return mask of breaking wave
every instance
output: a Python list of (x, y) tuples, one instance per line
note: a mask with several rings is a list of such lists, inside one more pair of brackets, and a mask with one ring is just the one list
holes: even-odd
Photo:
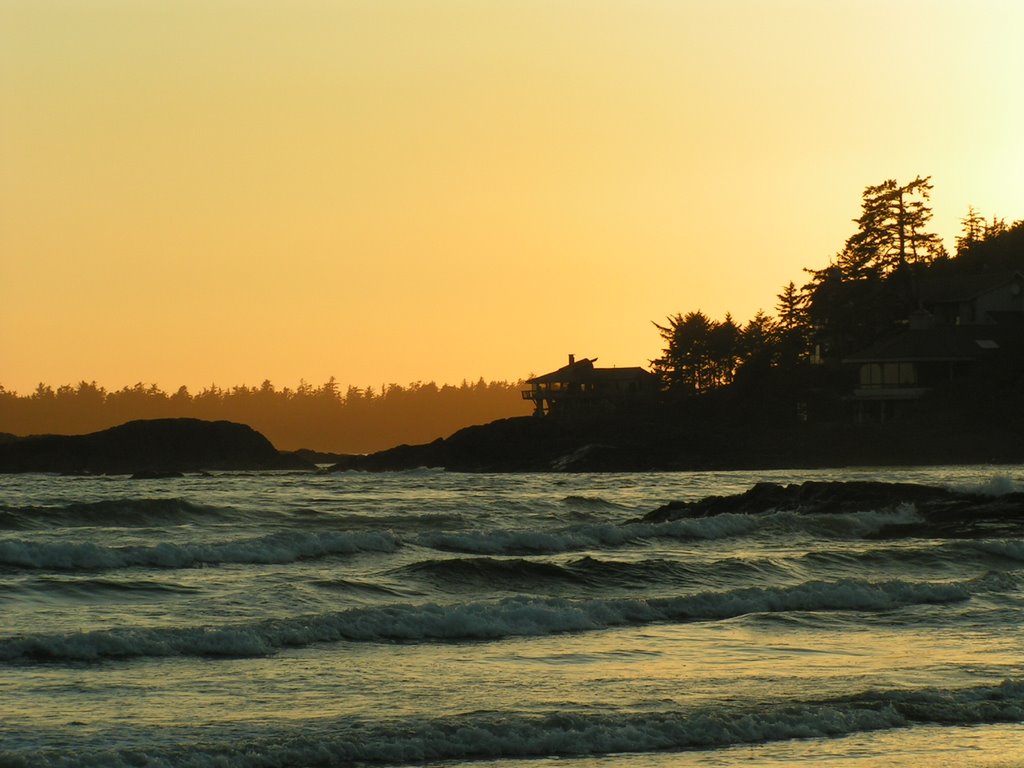
[(947, 570), (952, 572), (1000, 567), (1013, 567), (1014, 563), (1024, 562), (1024, 541), (1011, 539), (975, 539), (966, 541), (958, 540), (938, 542), (929, 545), (881, 547), (855, 551), (834, 550), (822, 548), (800, 555), (799, 562), (818, 568), (824, 567), (830, 570), (854, 570), (862, 573), (867, 569), (887, 569), (904, 572), (911, 568), (918, 570)]
[(73, 768), (188, 765), (197, 768), (285, 768), (298, 765), (417, 764), (459, 760), (490, 760), (539, 757), (569, 757), (707, 749), (759, 744), (791, 739), (834, 738), (889, 729), (938, 724), (957, 726), (1020, 722), (1024, 717), (1024, 682), (1006, 679), (998, 684), (956, 689), (882, 690), (846, 697), (784, 703), (718, 704), (661, 712), (594, 713), (566, 709), (533, 715), (504, 712), (485, 712), (438, 718), (400, 718), (386, 723), (347, 718), (301, 721), (288, 726), (265, 725), (259, 733), (209, 729), (200, 743), (188, 738), (140, 739), (150, 747), (110, 749), (98, 736), (56, 739), (76, 746), (27, 755), (11, 749), (0, 749), (0, 764)]
[(472, 557), (425, 560), (399, 569), (399, 573), (422, 577), (459, 591), (472, 591), (499, 584), (506, 590), (524, 590), (565, 587), (576, 590), (584, 587), (596, 590), (617, 589), (649, 589), (657, 587), (724, 583), (731, 579), (755, 580), (770, 577), (780, 578), (791, 573), (789, 568), (770, 560), (746, 560), (735, 558), (714, 561), (690, 562), (653, 558), (633, 562), (603, 559), (587, 556), (562, 564), (517, 558)]
[(103, 658), (186, 656), (264, 656), (286, 647), (301, 647), (323, 642), (451, 642), (496, 640), (509, 637), (538, 636), (680, 621), (719, 620), (752, 613), (803, 611), (885, 611), (911, 605), (956, 603), (970, 598), (969, 586), (956, 583), (845, 580), (836, 582), (809, 582), (789, 587), (737, 589), (666, 598), (577, 600), (515, 597), (494, 602), (447, 605), (388, 605), (221, 627), (120, 629), (55, 635), (34, 635), (0, 639), (0, 660), (92, 660)]
[(583, 524), (551, 532), (532, 530), (503, 529), (427, 532), (416, 537), (413, 543), (441, 551), (471, 554), (519, 556), (553, 554), (611, 547), (619, 547), (654, 539), (701, 540), (717, 540), (753, 535), (765, 530), (803, 532), (835, 538), (857, 538), (870, 537), (890, 527), (919, 523), (921, 519), (912, 505), (907, 504), (895, 509), (847, 513), (803, 515), (795, 512), (781, 512), (761, 514), (725, 513), (707, 517), (656, 522), (633, 521), (620, 524)]
[(72, 570), (102, 570), (134, 567), (183, 568), (231, 563), (250, 564), (289, 563), (304, 559), (363, 552), (393, 552), (400, 546), (394, 536), (385, 532), (325, 532), (315, 533), (283, 532), (255, 538), (203, 544), (181, 544), (163, 543), (151, 546), (128, 546), (114, 547), (85, 543), (62, 542), (58, 543), (27, 541), (14, 539), (0, 540), (0, 566), (30, 569)]
[(1004, 496), (1009, 494), (1021, 492), (1023, 488), (1009, 476), (1004, 474), (998, 474), (981, 483), (970, 484), (950, 485), (949, 489), (956, 492), (989, 496)]
[(971, 542), (971, 548), (992, 556), (1016, 562), (1024, 562), (1024, 540), (999, 540), (977, 541)]
[(192, 523), (230, 520), (238, 515), (237, 511), (228, 508), (199, 504), (179, 498), (129, 499), (123, 499), (73, 503), (61, 506), (0, 506), (0, 529), (19, 530), (55, 526), (67, 527), (96, 526), (130, 527), (158, 525), (181, 525)]

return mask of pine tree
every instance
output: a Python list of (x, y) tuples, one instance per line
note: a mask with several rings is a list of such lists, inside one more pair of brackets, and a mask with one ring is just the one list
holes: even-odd
[(967, 214), (961, 219), (962, 233), (956, 240), (956, 250), (957, 256), (962, 256), (975, 244), (984, 240), (986, 231), (986, 223), (984, 218), (973, 206), (969, 206)]
[(847, 240), (844, 248), (836, 258), (845, 279), (862, 279), (889, 275), (913, 264), (927, 264), (947, 254), (937, 234), (927, 232), (927, 226), (933, 215), (929, 203), (932, 187), (929, 177), (918, 177), (903, 186), (891, 179), (865, 188), (862, 198), (862, 214), (856, 221), (859, 230)]

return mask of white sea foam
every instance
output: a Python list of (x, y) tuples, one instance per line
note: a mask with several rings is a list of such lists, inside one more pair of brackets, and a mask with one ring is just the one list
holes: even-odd
[(943, 604), (969, 599), (967, 586), (950, 583), (845, 580), (834, 582), (809, 582), (791, 587), (755, 588), (707, 592), (672, 598), (571, 600), (548, 598), (512, 598), (486, 603), (390, 605), (223, 627), (122, 629), (58, 635), (37, 635), (0, 639), (0, 660), (35, 659), (89, 660), (108, 657), (126, 658), (145, 656), (263, 656), (284, 647), (341, 641), (378, 642), (446, 642), (492, 640), (520, 636), (537, 636), (666, 622), (723, 619), (750, 613), (800, 611), (882, 611), (915, 604)]
[(1024, 541), (1018, 539), (1014, 540), (1008, 539), (1006, 540), (987, 540), (971, 542), (970, 546), (985, 553), (1012, 560), (1020, 561), (1024, 561)]
[(983, 482), (948, 485), (951, 490), (963, 493), (970, 493), (996, 497), (1018, 492), (1022, 490), (1021, 486), (1009, 476), (1004, 474), (995, 474)]
[(568, 527), (558, 531), (546, 531), (511, 529), (488, 529), (423, 533), (413, 540), (418, 545), (444, 551), (486, 555), (511, 555), (550, 554), (606, 547), (618, 547), (648, 539), (716, 540), (747, 536), (768, 528), (825, 534), (833, 537), (854, 538), (872, 535), (889, 526), (922, 522), (921, 518), (912, 504), (904, 504), (890, 510), (869, 510), (852, 513), (818, 514), (806, 515), (794, 512), (768, 512), (760, 514), (725, 513), (706, 517), (681, 519), (664, 522), (631, 522), (620, 524), (588, 524)]
[(888, 527), (923, 523), (924, 519), (918, 512), (916, 506), (911, 503), (903, 503), (889, 509), (867, 510), (851, 513), (840, 513), (799, 515), (792, 513), (782, 513), (779, 518), (785, 518), (791, 526), (817, 533), (839, 535), (845, 538), (860, 538), (876, 534)]

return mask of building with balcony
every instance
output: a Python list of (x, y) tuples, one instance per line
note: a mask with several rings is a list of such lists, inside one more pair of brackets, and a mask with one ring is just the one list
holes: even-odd
[(995, 275), (986, 274), (923, 282), (919, 291), (920, 309), (910, 316), (906, 330), (845, 358), (844, 363), (857, 369), (857, 378), (851, 399), (857, 404), (859, 420), (887, 421), (933, 388), (966, 380), (987, 362), (1024, 354), (1024, 275), (1016, 271)]
[(658, 391), (658, 378), (641, 367), (615, 368), (598, 368), (594, 366), (597, 358), (576, 360), (570, 353), (567, 365), (549, 373), (528, 379), (531, 388), (522, 392), (523, 399), (534, 401), (534, 415), (577, 414), (609, 412), (628, 406), (653, 401)]

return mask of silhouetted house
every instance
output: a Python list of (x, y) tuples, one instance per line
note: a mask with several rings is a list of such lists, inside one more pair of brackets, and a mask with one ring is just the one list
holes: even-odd
[(910, 317), (908, 330), (882, 340), (844, 359), (845, 364), (857, 367), (858, 377), (851, 399), (858, 404), (858, 417), (886, 421), (908, 403), (918, 399), (935, 387), (966, 380), (986, 361), (997, 361), (1009, 355), (1020, 355), (1024, 346), (1024, 275), (1018, 272), (923, 281), (919, 289), (920, 309)]
[(617, 368), (597, 368), (593, 365), (597, 358), (577, 360), (570, 354), (568, 364), (558, 370), (527, 380), (532, 388), (522, 392), (523, 398), (534, 402), (536, 415), (610, 411), (626, 405), (653, 400), (658, 391), (658, 381), (655, 375), (639, 367)]
[(941, 278), (934, 278), (923, 280), (918, 291), (921, 307), (930, 313), (937, 325), (958, 325), (1019, 323), (1024, 321), (1024, 274), (1018, 271), (970, 275), (952, 275)]

